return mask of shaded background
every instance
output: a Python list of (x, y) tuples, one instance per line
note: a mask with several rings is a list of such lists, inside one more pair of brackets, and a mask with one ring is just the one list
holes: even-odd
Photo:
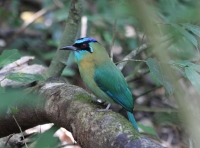
[[(104, 0), (98, 1), (88, 0), (84, 2), (82, 22), (77, 38), (86, 36), (95, 38), (110, 52), (112, 48), (114, 53), (113, 62), (119, 62), (128, 54), (144, 44), (148, 46), (144, 51), (134, 57), (134, 61), (130, 61), (122, 71), (125, 76), (134, 95), (139, 96), (135, 102), (135, 110), (134, 114), (137, 122), (147, 126), (153, 127), (157, 133), (163, 146), (174, 148), (189, 147), (191, 141), (188, 137), (188, 133), (180, 117), (177, 113), (178, 105), (174, 96), (169, 93), (149, 70), (148, 66), (143, 62), (149, 58), (153, 58), (157, 57), (157, 60), (164, 62), (160, 64), (166, 64), (170, 61), (189, 61), (198, 65), (199, 61), (199, 39), (200, 35), (199, 18), (199, 2), (190, 0), (151, 0), (141, 4), (126, 0)], [(36, 57), (33, 63), (38, 63), (48, 67), (55, 53), (61, 39), (70, 4), (70, 0), (0, 0), (0, 52), (9, 49), (18, 49), (22, 55), (32, 55)], [(182, 73), (184, 66), (175, 67), (176, 71), (174, 73), (176, 76), (176, 80), (182, 83), (181, 87), (186, 90), (188, 95), (187, 99), (195, 102), (199, 97), (193, 86), (191, 85), (190, 81), (199, 83), (199, 77), (189, 81)], [(67, 61), (68, 65), (62, 73), (70, 83), (80, 86), (86, 89), (80, 77), (77, 67), (74, 61), (72, 54)], [(164, 50), (168, 55), (169, 58), (160, 58), (155, 55), (161, 50)], [(28, 22), (35, 17), (36, 21), (32, 22), (27, 26)], [(124, 113), (117, 106), (114, 110)], [(42, 17), (37, 17), (38, 13), (43, 13)], [(150, 135), (151, 138), (158, 139), (154, 136)]]

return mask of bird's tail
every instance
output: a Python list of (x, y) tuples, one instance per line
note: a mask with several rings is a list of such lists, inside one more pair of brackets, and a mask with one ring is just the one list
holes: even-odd
[(132, 124), (134, 128), (138, 131), (139, 131), (138, 128), (137, 124), (134, 117), (132, 113), (127, 111), (128, 118), (129, 120)]

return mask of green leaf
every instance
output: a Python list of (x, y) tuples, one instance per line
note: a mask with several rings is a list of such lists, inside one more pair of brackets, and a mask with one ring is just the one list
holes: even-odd
[(5, 89), (4, 88), (0, 86), (0, 94), (4, 93), (5, 91)]
[(150, 70), (150, 71), (155, 77), (159, 82), (159, 83), (163, 85), (167, 91), (167, 92), (170, 96), (174, 91), (174, 87), (171, 79), (169, 78), (172, 77), (172, 74), (170, 70), (166, 64), (162, 64), (157, 62), (155, 59), (149, 58), (146, 63), (148, 66)]
[(184, 23), (183, 26), (184, 27), (199, 37), (200, 37), (200, 26), (194, 25), (188, 23)]
[(198, 72), (194, 71), (196, 70), (190, 67), (185, 67), (185, 70), (186, 76), (190, 81), (196, 90), (199, 94), (200, 96), (200, 74), (199, 76)]
[(158, 85), (159, 87), (160, 83), (155, 76), (155, 75), (150, 72), (149, 75), (151, 79), (157, 87)]
[[(169, 64), (170, 64), (174, 67), (172, 68), (175, 68), (179, 71), (179, 68), (191, 67), (189, 68), (196, 70), (194, 71), (200, 72), (200, 65), (195, 64), (189, 61), (180, 61), (176, 62), (174, 61), (170, 61)], [(183, 72), (181, 72), (183, 70), (180, 71), (183, 75)]]
[(34, 81), (39, 81), (37, 80), (41, 81), (44, 81), (45, 80), (43, 76), (42, 75), (34, 74), (20, 73), (13, 73), (8, 75), (7, 74), (6, 78), (14, 81), (22, 82), (26, 83), (30, 83)]
[(33, 108), (36, 107), (37, 103), (37, 99), (35, 99), (41, 97), (37, 94), (33, 93), (26, 93), (28, 92), (19, 88), (6, 88), (4, 93), (0, 95), (1, 96), (0, 99), (0, 115), (2, 115), (6, 113), (7, 112), (8, 114), (12, 112), (11, 111), (9, 108), (11, 107), (22, 106), (31, 105)]
[(42, 148), (46, 148), (55, 147), (59, 144), (59, 140), (58, 138), (53, 136), (54, 134), (60, 127), (53, 125), (52, 127), (40, 135), (36, 141), (36, 143), (34, 147)]
[(197, 48), (198, 48), (198, 43), (195, 37), (187, 31), (178, 25), (176, 24), (171, 23), (172, 26), (186, 38)]
[(198, 72), (200, 72), (200, 65), (195, 64), (191, 63), (193, 64), (189, 67), (191, 68)]
[[(57, 41), (49, 39), (49, 40), (46, 41), (46, 44), (50, 46), (57, 47), (59, 46), (59, 41)], [(55, 54), (55, 53), (54, 52), (54, 54)]]
[(0, 68), (17, 60), (21, 57), (21, 56), (18, 50), (16, 49), (12, 49), (14, 50), (4, 50), (2, 54), (0, 56)]
[(75, 75), (75, 71), (66, 67), (63, 71), (62, 74), (62, 75), (67, 76), (74, 76)]
[(186, 67), (193, 65), (194, 64), (189, 61), (175, 61), (171, 60), (169, 63), (169, 64), (179, 67), (183, 68)]
[(12, 115), (14, 115), (18, 113), (19, 111), (17, 108), (13, 107), (9, 107), (7, 113), (7, 114)]
[(154, 136), (158, 138), (159, 140), (159, 137), (155, 130), (153, 130), (155, 129), (149, 126), (145, 126), (142, 124), (137, 124), (139, 128), (141, 128), (144, 132)]
[(194, 64), (188, 61), (178, 61), (178, 62), (171, 60), (169, 63), (173, 69), (177, 70), (178, 71), (185, 77), (186, 77), (184, 69), (186, 67), (191, 66)]
[(171, 67), (179, 72), (185, 77), (185, 72), (180, 68), (176, 66), (172, 65), (171, 66)]
[(154, 120), (155, 124), (159, 126), (171, 125), (172, 126), (177, 125), (175, 126), (180, 126), (181, 124), (182, 123), (180, 118), (179, 117), (177, 112), (167, 113), (169, 112), (159, 112), (161, 113), (156, 113), (153, 120)]

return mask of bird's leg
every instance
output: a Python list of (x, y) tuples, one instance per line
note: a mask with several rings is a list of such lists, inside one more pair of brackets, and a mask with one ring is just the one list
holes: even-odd
[(111, 105), (110, 102), (105, 109), (99, 109), (96, 111), (103, 111), (101, 112), (106, 111), (112, 111), (110, 110), (109, 109)]

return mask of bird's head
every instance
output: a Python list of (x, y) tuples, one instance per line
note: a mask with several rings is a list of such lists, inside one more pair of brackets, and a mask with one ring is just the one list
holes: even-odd
[(71, 50), (75, 52), (75, 57), (77, 61), (78, 62), (84, 59), (88, 59), (95, 58), (98, 56), (102, 56), (102, 54), (107, 54), (107, 53), (103, 46), (102, 46), (93, 38), (88, 38), (84, 37), (86, 38), (81, 38), (77, 39), (73, 45), (69, 46), (65, 46), (59, 49), (62, 50)]

